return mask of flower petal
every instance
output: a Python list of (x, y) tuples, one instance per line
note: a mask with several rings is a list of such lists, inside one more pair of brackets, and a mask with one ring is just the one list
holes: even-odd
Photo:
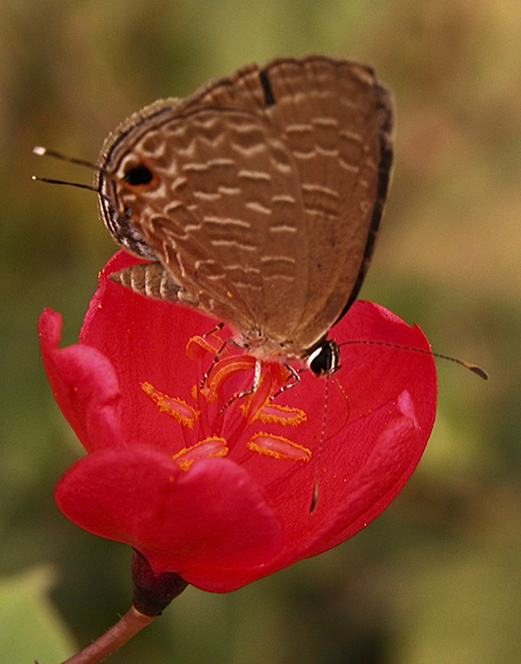
[[(383, 430), (359, 473), (352, 477), (343, 490), (337, 486), (337, 498), (341, 497), (336, 510), (331, 510), (328, 516), (329, 525), (325, 526), (323, 536), (316, 532), (316, 542), (311, 546), (306, 555), (315, 555), (346, 540), (368, 524), (384, 510), (399, 492), (417, 465), (426, 443), (426, 438), (417, 422), (409, 392), (403, 392), (398, 398), (395, 404), (389, 405), (387, 426)], [(342, 481), (342, 477), (337, 477), (336, 484)], [(336, 490), (328, 487), (327, 491)]]
[[(327, 421), (318, 462), (317, 444), (311, 462), (273, 480), (267, 489), (285, 526), (285, 542), (279, 558), (268, 566), (272, 572), (300, 559), (323, 552), (352, 536), (382, 512), (399, 492), (419, 462), (433, 426), (436, 409), (436, 373), (428, 342), (417, 327), (411, 327), (381, 307), (367, 302), (356, 302), (338, 327), (336, 339), (378, 340), (425, 350), (426, 353), (361, 343), (341, 349), (342, 369), (330, 379), (328, 399), (316, 399), (316, 390), (309, 381), (304, 390), (305, 397), (299, 396), (300, 383), (294, 390), (287, 390), (288, 403), (305, 405), (309, 420)], [(315, 508), (310, 512), (316, 490), (318, 495)], [(298, 439), (307, 446), (310, 441)], [(249, 463), (245, 466), (255, 475)], [(309, 378), (304, 374), (302, 384)]]
[(155, 450), (143, 446), (116, 450), (102, 450), (80, 460), (63, 476), (57, 486), (55, 495), (58, 506), (68, 518), (89, 532), (131, 545), (145, 555), (154, 570), (175, 572), (194, 585), (211, 590), (229, 590), (234, 577), (260, 565), (277, 554), (282, 542), (282, 529), (274, 511), (269, 508), (261, 491), (242, 468), (225, 459), (207, 459), (197, 462), (186, 472), (179, 469), (175, 461)]
[(49, 309), (44, 309), (39, 320), (39, 335), (44, 366), (55, 398), (62, 412), (88, 452), (105, 447), (112, 447), (121, 444), (120, 427), (120, 417), (121, 395), (116, 374), (112, 364), (105, 356), (96, 349), (79, 344), (60, 349), (58, 345), (61, 334), (62, 319), (59, 314)]
[[(124, 415), (121, 420), (122, 435), (128, 444), (149, 445), (170, 454), (176, 451), (171, 444), (172, 436), (187, 435), (187, 429), (178, 425), (165, 411), (158, 417), (158, 404), (143, 391), (142, 385), (150, 385), (156, 392), (184, 403), (193, 403), (192, 390), (201, 380), (208, 365), (208, 357), (197, 360), (189, 358), (186, 352), (187, 341), (193, 336), (211, 331), (216, 321), (195, 310), (172, 303), (155, 300), (136, 294), (106, 277), (111, 273), (138, 261), (121, 250), (111, 258), (100, 275), (99, 287), (91, 300), (80, 333), (79, 344), (96, 348), (111, 361), (116, 370), (122, 395), (121, 411)], [(192, 430), (193, 436), (185, 438), (177, 449), (188, 447), (198, 440), (211, 435), (218, 435), (219, 431), (201, 430), (197, 426)]]

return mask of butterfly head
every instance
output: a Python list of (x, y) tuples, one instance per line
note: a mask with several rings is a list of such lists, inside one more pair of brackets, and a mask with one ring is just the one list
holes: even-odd
[(113, 174), (106, 163), (96, 175), (95, 185), (99, 195), (99, 210), (101, 219), (117, 243), (132, 254), (147, 260), (157, 260), (156, 254), (146, 241), (135, 223), (133, 223), (133, 218), (137, 212), (136, 202), (139, 201), (140, 192), (153, 181), (154, 175), (147, 166), (139, 162), (123, 168), (123, 175)]
[(338, 344), (333, 340), (322, 340), (313, 350), (308, 356), (306, 361), (308, 367), (315, 376), (330, 375), (340, 368), (339, 362), (340, 356)]

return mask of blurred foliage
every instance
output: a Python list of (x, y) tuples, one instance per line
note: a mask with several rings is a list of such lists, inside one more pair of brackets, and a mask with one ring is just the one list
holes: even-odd
[(49, 600), (48, 593), (53, 581), (54, 575), (50, 569), (43, 567), (10, 577), (0, 582), (0, 622), (2, 629), (0, 636), (0, 650), (3, 662), (30, 662), (34, 660), (34, 653), (38, 653), (39, 664), (44, 664), (61, 661), (74, 652), (74, 645), (54, 607)]
[[(431, 664), (453, 660), (461, 664), (511, 664), (521, 653), (521, 490), (520, 399), (521, 259), (521, 14), (517, 0), (439, 0), (434, 4), (411, 0), (213, 0), (134, 0), (128, 1), (0, 0), (0, 164), (3, 210), (0, 228), (1, 319), (0, 520), (2, 535), (1, 574), (7, 577), (50, 563), (58, 572), (51, 601), (82, 646), (110, 626), (129, 604), (128, 549), (83, 533), (59, 514), (52, 500), (53, 486), (64, 470), (83, 452), (53, 402), (39, 358), (35, 321), (45, 305), (64, 313), (64, 343), (73, 343), (99, 270), (115, 247), (96, 218), (94, 193), (30, 182), (32, 173), (89, 183), (88, 169), (30, 155), (37, 143), (94, 161), (105, 135), (130, 113), (159, 97), (188, 94), (210, 77), (226, 75), (250, 61), (262, 63), (276, 56), (321, 52), (371, 63), (395, 94), (398, 120), (394, 182), (379, 244), (362, 296), (385, 305), (407, 320), (421, 324), (436, 350), (482, 364), (492, 375), (487, 384), (450, 363), (440, 363), (440, 403), (437, 425), (425, 456), (411, 481), (386, 513), (348, 543), (229, 595), (211, 595), (189, 588), (166, 613), (112, 658), (112, 662), (311, 664)], [(19, 596), (36, 609), (7, 613), (20, 621), (13, 633), (35, 635), (49, 608), (29, 598), (25, 577)], [(54, 614), (32, 656), (41, 659), (64, 642)], [(13, 600), (13, 579), (0, 587), (2, 615)], [(0, 656), (6, 664), (31, 660), (22, 650)], [(31, 596), (38, 597), (46, 585), (35, 571)]]

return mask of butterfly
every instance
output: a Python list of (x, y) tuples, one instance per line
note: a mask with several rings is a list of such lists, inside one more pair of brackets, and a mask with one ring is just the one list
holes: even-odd
[(332, 373), (339, 365), (339, 347), (328, 335), (329, 330), (345, 313), (356, 298), (370, 263), (387, 194), (392, 160), (392, 108), (389, 92), (378, 82), (371, 68), (359, 63), (312, 54), (301, 59), (280, 58), (261, 68), (253, 64), (238, 70), (233, 76), (210, 82), (187, 98), (159, 100), (129, 117), (105, 141), (97, 165), (94, 185), (99, 194), (99, 215), (117, 243), (146, 261), (117, 273), (113, 278), (138, 293), (192, 307), (230, 325), (236, 334), (235, 342), (258, 358), (285, 361), (303, 359), (315, 375)]

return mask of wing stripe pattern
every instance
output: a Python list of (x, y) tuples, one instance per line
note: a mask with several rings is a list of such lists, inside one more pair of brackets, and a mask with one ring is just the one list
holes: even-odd
[[(187, 99), (159, 101), (130, 118), (107, 140), (100, 157), (97, 179), (102, 219), (117, 240), (135, 253), (158, 262), (174, 286), (161, 291), (233, 325), (245, 345), (256, 346), (267, 356), (305, 357), (319, 343), (356, 297), (370, 261), (387, 191), (391, 161), (391, 107), (387, 91), (377, 82), (371, 69), (360, 64), (316, 55), (299, 60), (279, 58), (262, 69), (250, 64), (229, 78), (214, 81)], [(133, 185), (124, 177), (136, 167), (150, 173), (150, 182)]]

